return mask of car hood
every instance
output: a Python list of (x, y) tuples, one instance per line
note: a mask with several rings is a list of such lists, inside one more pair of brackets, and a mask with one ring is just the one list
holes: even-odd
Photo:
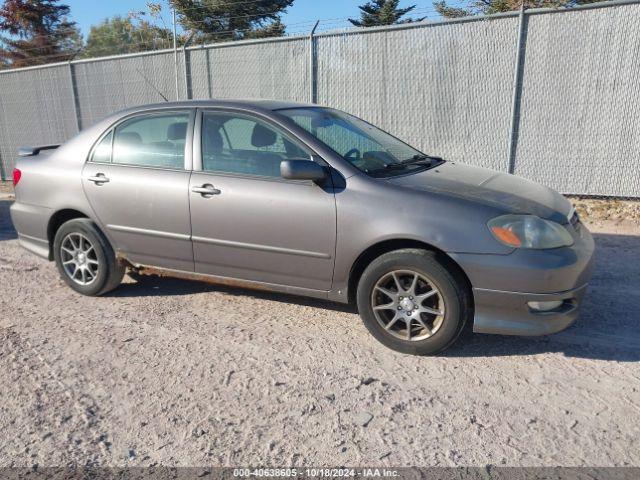
[(560, 223), (567, 223), (573, 207), (566, 198), (552, 189), (520, 177), (483, 168), (448, 162), (419, 173), (390, 178), (388, 181), (402, 187), (461, 198), (491, 206), (503, 210), (507, 213), (522, 214), (531, 214)]

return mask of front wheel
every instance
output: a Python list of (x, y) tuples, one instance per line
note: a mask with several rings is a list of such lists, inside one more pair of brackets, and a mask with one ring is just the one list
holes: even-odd
[(54, 240), (54, 259), (59, 272), (64, 281), (74, 290), (84, 295), (94, 296), (103, 294), (117, 287), (120, 284), (127, 268), (118, 262), (111, 246), (106, 238), (91, 220), (84, 218), (68, 220), (57, 231)]
[(387, 253), (374, 260), (364, 271), (358, 285), (357, 296), (358, 310), (367, 328), (374, 337), (386, 346), (399, 352), (420, 355), (434, 354), (445, 349), (457, 339), (471, 313), (471, 295), (468, 288), (457, 272), (440, 260), (434, 252), (415, 249), (405, 249)]

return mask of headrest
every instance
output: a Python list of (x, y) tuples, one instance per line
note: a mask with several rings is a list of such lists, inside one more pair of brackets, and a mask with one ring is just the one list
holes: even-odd
[(167, 132), (167, 140), (183, 140), (186, 138), (187, 124), (186, 122), (182, 122), (178, 123), (174, 123), (169, 125)]
[(142, 140), (141, 136), (136, 132), (119, 132), (116, 136), (116, 143), (135, 144), (141, 144)]
[(277, 137), (276, 132), (260, 124), (256, 124), (253, 130), (252, 135), (251, 142), (254, 147), (265, 147), (273, 145), (276, 141)]
[(223, 139), (221, 134), (218, 130), (210, 129), (204, 133), (204, 137), (206, 153), (220, 153), (223, 148)]

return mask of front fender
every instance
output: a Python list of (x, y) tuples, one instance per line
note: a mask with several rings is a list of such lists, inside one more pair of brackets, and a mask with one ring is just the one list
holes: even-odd
[(447, 253), (508, 254), (514, 250), (501, 244), (494, 239), (486, 225), (488, 220), (505, 212), (497, 208), (477, 203), (461, 198), (401, 188), (389, 182), (364, 176), (355, 176), (348, 179), (346, 188), (336, 194), (337, 222), (336, 265), (334, 275), (334, 289), (345, 289), (353, 265), (363, 252), (374, 245), (391, 240), (408, 240), (424, 244)]

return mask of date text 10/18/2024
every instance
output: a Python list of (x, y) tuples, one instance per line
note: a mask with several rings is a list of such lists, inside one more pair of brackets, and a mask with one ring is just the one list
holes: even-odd
[(276, 477), (334, 478), (345, 477), (379, 478), (384, 477), (396, 477), (400, 474), (396, 469), (376, 468), (306, 468), (302, 469), (290, 468), (268, 468), (244, 469), (241, 468), (233, 470), (233, 477), (263, 477), (267, 478)]

